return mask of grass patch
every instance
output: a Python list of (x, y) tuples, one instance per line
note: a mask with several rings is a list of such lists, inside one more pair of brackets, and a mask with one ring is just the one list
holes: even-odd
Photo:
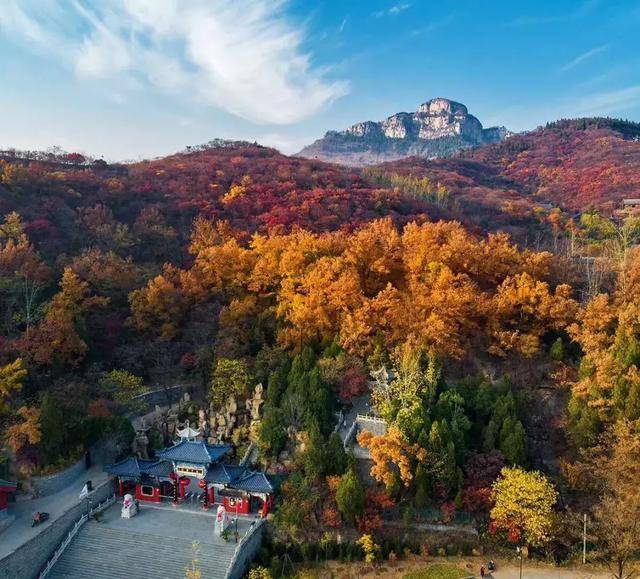
[(424, 569), (408, 573), (404, 575), (404, 579), (463, 579), (471, 577), (466, 570), (450, 565), (436, 564)]

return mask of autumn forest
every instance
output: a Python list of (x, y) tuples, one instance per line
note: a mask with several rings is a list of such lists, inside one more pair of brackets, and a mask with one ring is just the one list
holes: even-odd
[[(0, 158), (0, 479), (57, 471), (75, 460), (106, 436), (129, 444), (134, 434), (128, 418), (143, 412), (144, 393), (186, 387), (194, 399), (222, 408), (230, 396), (245, 401), (260, 382), (267, 393), (259, 427), (237, 434), (236, 446), (256, 445), (261, 466), (283, 480), (274, 520), (279, 534), (263, 564), (287, 541), (303, 551), (332, 531), (366, 537), (358, 552), (399, 555), (403, 547), (388, 529), (421, 521), (431, 512), (450, 522), (474, 520), (484, 544), (506, 549), (521, 545), (539, 558), (565, 561), (580, 555), (583, 512), (593, 521), (588, 544), (594, 561), (613, 563), (622, 578), (639, 552), (640, 400), (640, 216), (622, 200), (640, 197), (640, 125), (609, 119), (563, 121), (443, 160), (407, 159), (358, 170), (285, 155), (254, 143), (215, 141), (162, 159), (114, 165), (75, 153), (3, 151)], [(343, 447), (335, 422), (363, 402), (385, 425), (384, 433), (362, 431), (355, 442), (370, 458), (363, 462)]]

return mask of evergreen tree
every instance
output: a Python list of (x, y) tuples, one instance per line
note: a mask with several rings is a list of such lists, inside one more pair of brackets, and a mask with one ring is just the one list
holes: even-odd
[(570, 419), (569, 424), (569, 431), (573, 440), (578, 447), (584, 448), (589, 447), (594, 445), (598, 436), (602, 429), (602, 422), (597, 410), (589, 406), (584, 399), (572, 395), (568, 405), (568, 411)]
[(265, 410), (262, 422), (260, 423), (259, 432), (260, 446), (264, 454), (275, 457), (280, 453), (285, 446), (288, 438), (286, 428), (286, 424), (283, 411), (280, 408), (268, 406)]
[(640, 386), (636, 383), (630, 387), (625, 407), (624, 417), (632, 421), (640, 419)]
[(427, 449), (427, 458), (425, 462), (432, 484), (447, 490), (452, 487), (456, 479), (456, 471), (455, 448), (447, 422), (445, 418), (434, 422), (431, 427)]
[(524, 465), (526, 461), (526, 434), (522, 423), (518, 420), (508, 416), (504, 421), (500, 433), (500, 445), (499, 449), (504, 456), (507, 462), (511, 465)]
[(299, 458), (300, 465), (306, 477), (313, 480), (325, 475), (327, 471), (327, 456), (326, 443), (318, 426), (317, 422), (313, 422), (308, 430), (308, 440), (304, 451)]
[(430, 493), (429, 476), (423, 464), (419, 464), (416, 469), (415, 480), (416, 493), (415, 494), (415, 506), (421, 509), (426, 508), (430, 503)]
[(327, 474), (332, 475), (341, 475), (346, 471), (349, 463), (349, 457), (346, 452), (342, 441), (339, 435), (335, 432), (330, 435), (326, 448), (326, 456)]
[(482, 446), (483, 452), (488, 453), (495, 449), (499, 431), (497, 423), (493, 420), (490, 420), (484, 430), (483, 438), (483, 442)]
[(355, 524), (357, 518), (361, 516), (364, 509), (365, 495), (364, 490), (360, 482), (355, 469), (351, 468), (341, 478), (336, 494), (336, 501), (340, 512), (346, 521), (351, 524)]
[(553, 344), (550, 349), (549, 353), (551, 358), (556, 361), (563, 361), (565, 356), (563, 343), (562, 338), (559, 337)]

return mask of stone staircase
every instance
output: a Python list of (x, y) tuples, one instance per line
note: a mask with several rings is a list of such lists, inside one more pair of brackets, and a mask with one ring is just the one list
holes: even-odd
[[(191, 540), (116, 529), (99, 522), (89, 521), (80, 531), (67, 548), (49, 573), (48, 578), (55, 579), (149, 579), (184, 579), (185, 570), (195, 556)], [(236, 546), (235, 542), (223, 543), (211, 543), (200, 541), (199, 552), (196, 556), (202, 579), (224, 579)]]

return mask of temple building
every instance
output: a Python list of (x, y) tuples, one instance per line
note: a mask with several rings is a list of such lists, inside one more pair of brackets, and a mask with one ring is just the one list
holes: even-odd
[(9, 515), (8, 510), (8, 498), (9, 494), (16, 491), (17, 487), (17, 483), (0, 479), (0, 532), (13, 521), (13, 516)]
[(264, 473), (250, 470), (243, 466), (227, 464), (221, 461), (232, 451), (231, 445), (219, 445), (193, 440), (184, 435), (180, 442), (157, 453), (158, 459), (152, 460), (131, 457), (105, 467), (105, 471), (117, 478), (119, 495), (132, 493), (138, 501), (159, 502), (167, 499), (176, 505), (189, 500), (198, 500), (205, 510), (217, 502), (222, 504), (229, 513), (242, 514), (257, 513), (265, 517), (273, 505), (274, 487)]

